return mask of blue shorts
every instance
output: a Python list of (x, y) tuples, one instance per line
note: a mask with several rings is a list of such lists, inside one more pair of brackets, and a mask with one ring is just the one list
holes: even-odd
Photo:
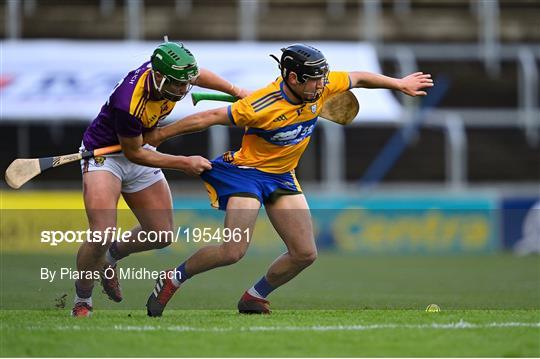
[(227, 162), (223, 160), (223, 156), (220, 156), (212, 161), (212, 169), (201, 174), (201, 178), (204, 180), (210, 199), (211, 205), (222, 210), (226, 209), (228, 201), (231, 196), (248, 197), (252, 197), (257, 199), (263, 204), (274, 202), (281, 195), (301, 194), (301, 188), (293, 171), (280, 174), (267, 173), (253, 168), (242, 168)]

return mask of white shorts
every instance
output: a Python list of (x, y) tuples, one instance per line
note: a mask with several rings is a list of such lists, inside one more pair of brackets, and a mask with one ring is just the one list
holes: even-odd
[[(122, 153), (118, 153), (107, 155), (94, 157), (89, 159), (81, 160), (81, 169), (83, 174), (87, 172), (98, 171), (108, 171), (120, 179), (122, 186), (122, 192), (129, 193), (137, 192), (142, 190), (165, 178), (161, 169), (139, 165), (129, 161)], [(145, 149), (155, 150), (155, 147), (148, 145), (143, 145)], [(84, 145), (79, 150), (84, 151)]]

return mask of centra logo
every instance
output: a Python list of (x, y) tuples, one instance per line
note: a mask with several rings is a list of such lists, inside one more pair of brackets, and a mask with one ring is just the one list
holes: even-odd
[(288, 118), (284, 115), (280, 115), (280, 116), (273, 120), (273, 122), (277, 122), (286, 121), (287, 119)]

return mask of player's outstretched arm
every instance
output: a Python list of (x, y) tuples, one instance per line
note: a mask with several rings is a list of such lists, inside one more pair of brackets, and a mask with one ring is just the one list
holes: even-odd
[(180, 170), (186, 173), (186, 174), (194, 176), (199, 175), (205, 170), (211, 169), (211, 163), (206, 158), (199, 156), (176, 156), (162, 153), (143, 148), (143, 136), (131, 137), (123, 137), (119, 136), (119, 140), (125, 157), (130, 161), (137, 164), (151, 167), (162, 168), (166, 168)]
[(157, 128), (152, 131), (148, 132), (144, 135), (144, 142), (152, 145), (157, 146), (167, 139), (174, 137), (178, 135), (192, 133), (202, 131), (213, 125), (231, 125), (227, 112), (227, 107), (223, 107), (202, 112), (196, 113), (174, 122), (166, 126)]
[(367, 72), (350, 72), (349, 75), (353, 88), (383, 88), (400, 91), (410, 96), (425, 96), (427, 93), (423, 90), (433, 86), (433, 81), (430, 74), (425, 74), (422, 72), (416, 72), (400, 79)]
[(200, 73), (194, 84), (200, 87), (211, 89), (229, 94), (239, 98), (243, 98), (249, 94), (250, 92), (233, 84), (207, 69), (201, 68)]

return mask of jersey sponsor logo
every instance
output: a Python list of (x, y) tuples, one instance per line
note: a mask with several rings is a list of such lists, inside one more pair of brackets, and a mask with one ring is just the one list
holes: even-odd
[(273, 144), (280, 146), (293, 145), (299, 143), (312, 134), (318, 117), (311, 119), (311, 120), (281, 127), (281, 128), (271, 130), (267, 130), (259, 128), (249, 128), (246, 132), (247, 135), (256, 135)]
[(315, 127), (316, 117), (314, 120), (308, 121), (304, 123), (297, 124), (293, 127), (289, 126), (281, 130), (276, 131), (272, 135), (267, 137), (263, 136), (268, 141), (274, 144), (282, 146), (291, 145), (297, 144), (312, 134)]
[(311, 106), (311, 112), (315, 114), (317, 110), (317, 104), (315, 104)]
[(283, 132), (279, 132), (274, 135), (270, 138), (270, 140), (275, 142), (280, 141), (289, 141), (294, 139), (297, 138), (300, 133), (306, 130), (301, 124), (300, 126), (299, 126), (295, 129), (288, 131)]

